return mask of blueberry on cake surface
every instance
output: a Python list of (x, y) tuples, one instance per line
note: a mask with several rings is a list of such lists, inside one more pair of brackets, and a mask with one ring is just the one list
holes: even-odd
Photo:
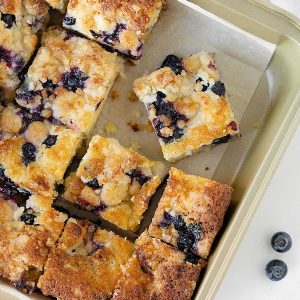
[(205, 267), (205, 262), (199, 259), (193, 263), (186, 260), (186, 255), (174, 248), (154, 238), (150, 237), (146, 230), (136, 242), (133, 255), (129, 260), (126, 266), (122, 276), (115, 289), (112, 300), (137, 300), (166, 299), (187, 300), (191, 299), (194, 290), (200, 273), (201, 269)]
[(112, 294), (116, 284), (122, 274), (122, 269), (131, 255), (133, 250), (133, 245), (127, 240), (108, 231), (99, 229), (90, 222), (86, 220), (77, 221), (74, 219), (69, 219), (62, 235), (58, 242), (56, 247), (49, 256), (44, 269), (44, 273), (40, 278), (38, 285), (44, 295), (50, 295), (60, 300), (79, 299), (94, 299), (100, 300), (109, 299)]
[(150, 235), (174, 246), (192, 258), (196, 255), (204, 259), (208, 257), (211, 246), (215, 238), (223, 223), (224, 216), (231, 200), (232, 188), (224, 184), (219, 183), (215, 181), (197, 176), (188, 175), (177, 169), (171, 168), (167, 185), (165, 189), (149, 228)]
[(73, 35), (56, 27), (52, 27), (43, 33), (42, 41), (42, 45), (27, 73), (24, 82), (17, 92), (16, 100), (18, 104), (28, 109), (32, 112), (37, 112), (47, 118), (50, 118), (58, 124), (62, 124), (68, 127), (82, 132), (88, 135), (93, 128), (98, 118), (111, 87), (119, 71), (120, 67), (116, 54), (107, 52), (96, 43)]
[(100, 0), (95, 1), (91, 0), (84, 1), (70, 0), (67, 9), (67, 13), (63, 22), (63, 26), (81, 33), (91, 39), (93, 39), (133, 60), (139, 60), (142, 55), (142, 51), (144, 43), (158, 19), (165, 0), (136, 0), (122, 1)]
[(29, 0), (25, 1), (15, 0), (2, 0), (0, 3), (0, 103), (7, 102), (13, 100), (17, 88), (20, 82), (18, 75), (27, 64), (33, 54), (37, 44), (37, 39), (36, 32), (43, 27), (48, 20), (48, 7), (43, 0)]
[(18, 108), (10, 103), (0, 114), (0, 165), (2, 176), (0, 173), (0, 192), (5, 196), (9, 197), (18, 195), (18, 191), (23, 189), (29, 193), (52, 197), (55, 193), (55, 183), (61, 183), (65, 172), (70, 162), (81, 144), (82, 135), (79, 131), (75, 131), (52, 123), (37, 113), (30, 113), (24, 109)]
[(160, 69), (134, 81), (134, 90), (140, 101), (144, 103), (148, 112), (148, 116), (159, 139), (163, 154), (166, 160), (171, 161), (175, 161), (199, 151), (204, 146), (226, 143), (232, 138), (239, 134), (239, 125), (234, 116), (226, 95), (225, 84), (221, 82), (215, 62), (212, 56), (205, 52), (201, 52), (194, 55), (181, 58), (174, 55), (169, 55), (162, 64)]
[(64, 226), (67, 216), (49, 207), (51, 206), (52, 199), (34, 196), (31, 196), (27, 201), (25, 206), (18, 206), (14, 200), (0, 198), (0, 276), (7, 279), (17, 288), (23, 291), (31, 293), (35, 288), (38, 280), (43, 271), (44, 265), (48, 255), (61, 233)]
[(90, 210), (99, 215), (104, 219), (126, 230), (136, 231), (143, 217), (143, 213), (147, 210), (150, 199), (160, 184), (165, 174), (164, 166), (159, 162), (150, 160), (131, 149), (122, 146), (114, 139), (98, 136), (94, 136), (90, 143), (89, 148), (86, 154), (83, 158), (76, 172), (70, 175), (65, 182), (66, 188), (63, 197), (67, 200), (87, 210)]

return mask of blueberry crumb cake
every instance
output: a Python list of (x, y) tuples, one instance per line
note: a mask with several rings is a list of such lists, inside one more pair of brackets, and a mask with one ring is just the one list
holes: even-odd
[(0, 104), (13, 100), (17, 87), (20, 82), (18, 75), (25, 67), (33, 54), (37, 44), (37, 37), (36, 32), (44, 27), (47, 22), (49, 17), (48, 12), (48, 7), (44, 0), (28, 0), (24, 1), (18, 0), (2, 0), (0, 3)]
[(14, 199), (5, 199), (0, 196), (0, 276), (9, 280), (17, 288), (23, 291), (31, 293), (35, 288), (40, 275), (42, 274), (44, 265), (48, 255), (61, 233), (65, 223), (67, 216), (49, 207), (51, 206), (52, 199), (34, 196), (31, 196), (27, 201), (25, 206), (19, 206)]
[(55, 193), (55, 184), (61, 184), (64, 174), (70, 162), (81, 144), (82, 135), (79, 131), (75, 131), (52, 123), (37, 113), (30, 113), (26, 110), (10, 104), (0, 113), (0, 192), (3, 196), (10, 197), (18, 196), (21, 193), (24, 197), (26, 194), (39, 194), (43, 196), (53, 197)]
[(214, 57), (203, 51), (197, 54), (180, 58), (174, 55), (169, 55), (162, 64), (160, 69), (134, 81), (134, 90), (140, 101), (144, 103), (147, 109), (149, 119), (152, 123), (160, 142), (165, 159), (169, 161), (174, 161), (197, 152), (204, 146), (226, 143), (235, 136), (239, 135), (239, 124), (235, 119), (226, 95), (225, 84), (220, 80)]
[(143, 217), (143, 213), (147, 210), (150, 199), (160, 184), (165, 174), (164, 166), (159, 162), (150, 160), (131, 149), (121, 146), (117, 140), (98, 136), (94, 136), (90, 143), (89, 148), (86, 154), (83, 158), (77, 171), (69, 176), (65, 182), (66, 188), (63, 198), (85, 209), (93, 211), (104, 219), (126, 230), (136, 231)]
[(55, 27), (51, 27), (47, 31), (43, 33), (42, 41), (42, 45), (37, 54), (25, 77), (25, 81), (17, 92), (16, 100), (19, 105), (29, 109), (32, 113), (37, 113), (51, 119), (57, 124), (62, 124), (88, 135), (93, 128), (98, 118), (111, 87), (118, 74), (121, 64), (118, 60), (116, 54), (107, 52), (96, 43), (83, 38), (79, 37)]
[(116, 50), (125, 56), (133, 60), (140, 60), (144, 43), (158, 19), (164, 4), (166, 0), (129, 0), (125, 1), (105, 0), (88, 0), (84, 1), (70, 0), (67, 9), (67, 13), (63, 22), (64, 27), (74, 30), (112, 49)]
[(122, 276), (117, 285), (112, 300), (141, 300), (139, 299), (147, 300), (156, 299), (165, 300), (169, 299), (184, 300), (190, 300), (194, 291), (201, 269), (205, 267), (205, 262), (201, 260), (189, 261), (184, 253), (154, 238), (150, 237), (148, 233), (144, 232), (136, 242), (133, 256), (129, 259)]
[(108, 231), (99, 229), (90, 222), (86, 220), (77, 220), (70, 218), (56, 247), (49, 256), (44, 269), (44, 273), (40, 278), (38, 285), (44, 295), (50, 295), (61, 300), (79, 299), (102, 300), (109, 299), (113, 292), (116, 284), (122, 274), (122, 270), (133, 251), (133, 245), (127, 240)]
[(197, 176), (189, 175), (175, 168), (171, 168), (167, 185), (151, 223), (149, 230), (150, 235), (174, 246), (192, 257), (196, 255), (204, 259), (208, 257), (211, 246), (215, 238), (223, 223), (224, 216), (231, 200), (232, 188), (224, 184), (219, 183), (215, 181)]

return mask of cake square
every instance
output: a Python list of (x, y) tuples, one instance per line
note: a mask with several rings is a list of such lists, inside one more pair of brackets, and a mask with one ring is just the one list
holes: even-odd
[(49, 207), (53, 199), (31, 196), (26, 203), (26, 207), (17, 205), (14, 200), (0, 198), (0, 276), (9, 280), (14, 286), (23, 291), (31, 293), (35, 288), (39, 277), (42, 273), (48, 255), (61, 233), (64, 226), (67, 216)]
[(140, 101), (144, 103), (148, 112), (148, 117), (151, 122), (158, 137), (165, 159), (169, 161), (174, 161), (193, 154), (201, 149), (205, 146), (226, 143), (232, 138), (239, 134), (239, 124), (235, 119), (226, 95), (225, 84), (220, 79), (216, 64), (212, 56), (205, 52), (201, 52), (195, 55), (179, 58), (174, 55), (169, 55), (162, 64), (160, 69), (134, 81), (134, 90)]
[(90, 222), (85, 220), (81, 220), (69, 219), (62, 235), (56, 247), (50, 254), (46, 264), (44, 273), (40, 278), (38, 285), (44, 295), (50, 295), (61, 300), (78, 299), (94, 299), (100, 300), (109, 299), (112, 294), (116, 284), (122, 274), (122, 269), (131, 255), (133, 250), (133, 245), (127, 240), (108, 231), (99, 229)]
[(150, 235), (174, 246), (180, 250), (188, 254), (197, 255), (204, 259), (208, 257), (213, 242), (223, 223), (224, 216), (231, 200), (231, 196), (233, 189), (229, 186), (219, 183), (215, 181), (197, 176), (189, 175), (175, 168), (171, 168), (167, 185), (165, 189), (149, 228)]
[(42, 45), (28, 71), (24, 82), (21, 87), (17, 92), (16, 100), (18, 104), (28, 109), (32, 112), (37, 112), (41, 115), (51, 119), (59, 124), (65, 125), (72, 129), (80, 131), (88, 135), (93, 128), (98, 118), (111, 87), (118, 74), (121, 64), (118, 62), (116, 54), (107, 52), (96, 43), (80, 37), (75, 36), (56, 27), (52, 27), (43, 34), (42, 41)]
[(22, 189), (24, 194), (29, 193), (50, 197), (55, 196), (55, 184), (61, 184), (64, 174), (68, 166), (80, 145), (82, 140), (82, 135), (80, 132), (50, 123), (49, 120), (44, 118), (37, 113), (30, 113), (24, 109), (15, 106), (10, 104), (0, 113), (0, 193), (7, 197), (17, 196)]
[(129, 259), (122, 276), (115, 289), (112, 300), (137, 300), (166, 299), (187, 300), (191, 299), (194, 290), (200, 273), (201, 269), (205, 267), (205, 262), (201, 260), (197, 260), (192, 263), (188, 260), (184, 253), (160, 241), (149, 236), (148, 232), (144, 232), (136, 242), (133, 256)]
[(49, 17), (47, 4), (41, 0), (29, 0), (25, 1), (13, 0), (2, 0), (0, 3), (0, 104), (13, 100), (17, 88), (20, 82), (18, 75), (25, 67), (33, 54), (37, 44), (37, 39), (36, 32), (45, 26)]
[(136, 231), (143, 217), (143, 213), (147, 210), (150, 199), (160, 184), (165, 174), (165, 169), (162, 163), (150, 160), (131, 149), (121, 146), (117, 140), (110, 138), (105, 138), (98, 135), (91, 140), (88, 151), (83, 158), (76, 172), (70, 175), (65, 181), (66, 189), (63, 198), (87, 210), (93, 211), (104, 219), (126, 230)]
[(95, 1), (91, 0), (84, 1), (70, 0), (67, 9), (67, 14), (64, 19), (63, 23), (64, 27), (74, 30), (112, 49), (116, 50), (124, 56), (133, 60), (139, 60), (142, 55), (142, 49), (146, 39), (157, 22), (165, 0), (132, 0), (122, 1), (100, 0)]

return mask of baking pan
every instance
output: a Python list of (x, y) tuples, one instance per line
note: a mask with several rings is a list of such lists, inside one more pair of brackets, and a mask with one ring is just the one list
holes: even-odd
[[(232, 203), (226, 217), (223, 229), (216, 240), (207, 268), (201, 277), (194, 295), (195, 300), (213, 299), (219, 285), (255, 211), (288, 143), (299, 120), (300, 112), (300, 26), (292, 16), (259, 1), (223, 0), (194, 0), (193, 4), (184, 0), (169, 0), (170, 7), (163, 15), (146, 45), (144, 56), (140, 64), (135, 66), (125, 65), (125, 75), (118, 79), (113, 89), (120, 95), (117, 99), (109, 99), (105, 106), (94, 133), (117, 137), (124, 146), (134, 145), (142, 153), (153, 159), (163, 160), (158, 142), (153, 132), (135, 132), (126, 124), (140, 114), (137, 122), (146, 121), (146, 116), (143, 104), (136, 102), (129, 102), (127, 96), (130, 92), (133, 80), (145, 72), (157, 68), (167, 53), (174, 52), (180, 55), (191, 54), (202, 49), (216, 53), (217, 63), (227, 87), (234, 112), (241, 121), (242, 138), (229, 144), (216, 147), (209, 152), (201, 153), (172, 165), (190, 173), (215, 179), (233, 186), (235, 190)], [(27, 296), (13, 289), (6, 282), (0, 281), (0, 299), (45, 299), (37, 294)], [(159, 196), (153, 201), (142, 228), (149, 223)], [(107, 123), (116, 128), (115, 132), (106, 131)], [(184, 32), (185, 26), (191, 32)]]

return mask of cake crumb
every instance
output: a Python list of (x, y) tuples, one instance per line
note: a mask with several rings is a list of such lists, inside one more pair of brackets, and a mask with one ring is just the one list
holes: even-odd
[(143, 131), (148, 132), (153, 132), (154, 130), (151, 122), (149, 120), (147, 123), (143, 125)]
[(140, 130), (140, 126), (138, 122), (133, 120), (130, 120), (127, 124), (131, 127), (134, 132), (138, 132)]
[(261, 128), (261, 123), (259, 122), (255, 122), (253, 125), (254, 128), (259, 129)]
[(118, 91), (114, 90), (113, 90), (111, 94), (111, 96), (112, 100), (116, 100), (120, 95)]
[(137, 118), (140, 118), (141, 116), (141, 112), (137, 110), (134, 110), (132, 113), (133, 116)]
[(141, 149), (141, 145), (138, 143), (134, 141), (132, 141), (131, 144), (130, 148), (135, 151), (137, 151)]
[(107, 134), (112, 135), (114, 135), (116, 133), (117, 129), (116, 125), (113, 123), (107, 123), (105, 126), (105, 130)]
[(137, 102), (138, 101), (138, 97), (136, 95), (133, 91), (130, 91), (128, 94), (128, 100), (131, 102)]

